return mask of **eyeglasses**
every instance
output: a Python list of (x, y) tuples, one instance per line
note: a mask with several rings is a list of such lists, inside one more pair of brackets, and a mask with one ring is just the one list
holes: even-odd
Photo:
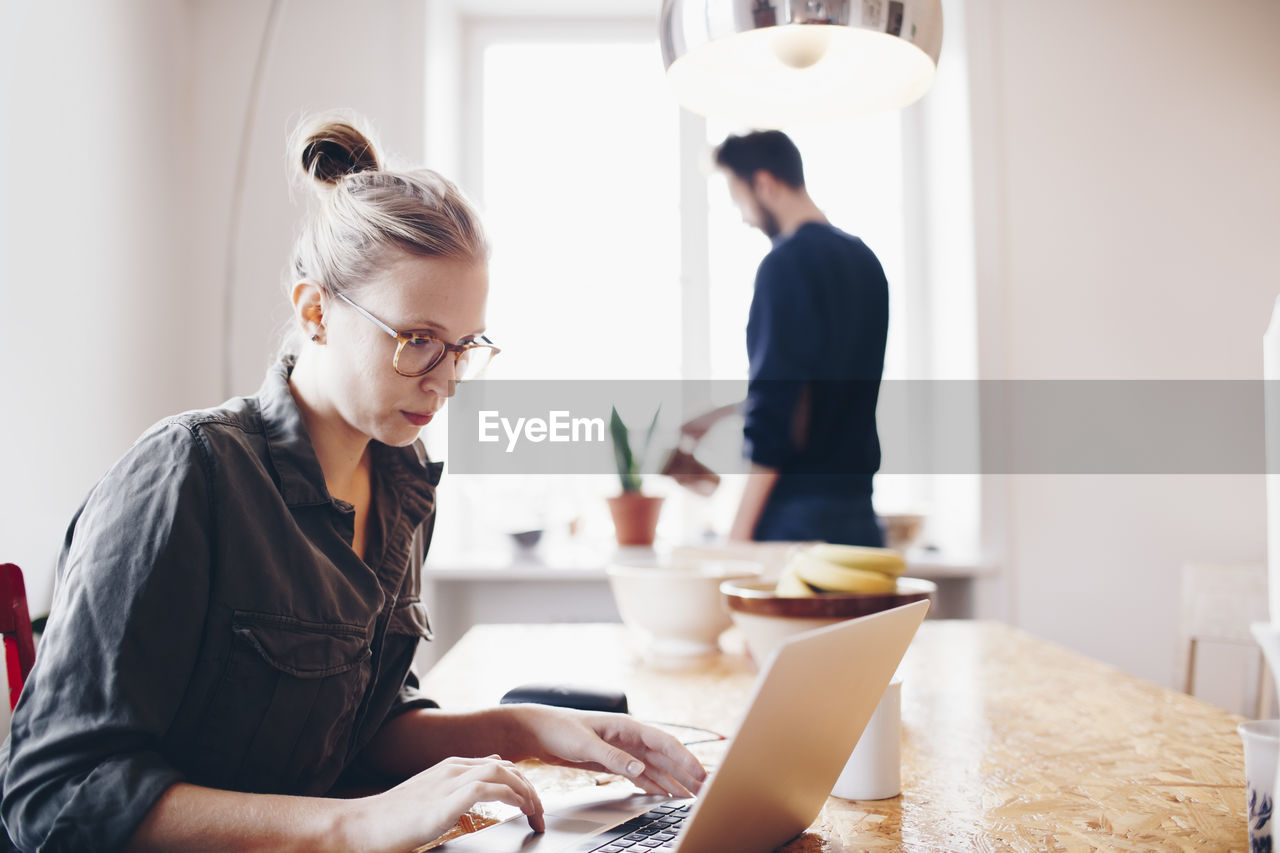
[(363, 316), (398, 341), (393, 363), (394, 370), (402, 376), (413, 377), (424, 375), (434, 369), (449, 353), (453, 353), (455, 365), (454, 382), (464, 382), (478, 378), (488, 366), (492, 359), (501, 350), (485, 337), (458, 345), (448, 343), (432, 335), (417, 331), (396, 331), (343, 294), (339, 292), (338, 296)]

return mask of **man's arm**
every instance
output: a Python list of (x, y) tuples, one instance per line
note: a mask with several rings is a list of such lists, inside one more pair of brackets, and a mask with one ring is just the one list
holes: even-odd
[(779, 476), (778, 470), (753, 463), (749, 474), (729, 536), (730, 541), (752, 541), (761, 514)]
[(744, 541), (753, 540), (760, 517), (780, 475), (807, 441), (807, 383), (820, 373), (820, 352), (812, 331), (820, 312), (809, 289), (798, 281), (799, 272), (790, 256), (773, 252), (760, 264), (748, 322), (747, 341), (750, 369), (747, 398), (743, 406), (745, 451), (752, 465), (729, 539)]
[(700, 441), (710, 429), (723, 419), (740, 411), (742, 404), (740, 400), (739, 402), (724, 405), (704, 413), (684, 423), (681, 427), (682, 438), (687, 436), (695, 441)]

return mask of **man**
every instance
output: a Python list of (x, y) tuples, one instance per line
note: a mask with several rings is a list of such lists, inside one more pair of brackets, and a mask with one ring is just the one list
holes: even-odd
[[(881, 463), (875, 412), (884, 359), (888, 320), (888, 287), (880, 262), (861, 240), (833, 227), (806, 191), (800, 154), (793, 142), (778, 130), (728, 137), (714, 152), (717, 166), (726, 173), (730, 192), (746, 223), (763, 231), (775, 244), (757, 271), (747, 330), (749, 369), (748, 396), (743, 405), (745, 452), (752, 466), (729, 538), (735, 540), (814, 540), (879, 547), (884, 542), (872, 506), (872, 476)], [(685, 423), (682, 432), (698, 440), (717, 420), (738, 407), (730, 405)]]

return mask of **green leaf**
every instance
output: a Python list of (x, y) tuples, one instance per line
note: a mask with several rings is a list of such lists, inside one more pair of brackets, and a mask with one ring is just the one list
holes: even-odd
[(646, 432), (643, 448), (636, 465), (637, 471), (643, 470), (643, 464), (647, 457), (652, 444), (653, 437), (657, 426), (661, 409), (661, 405), (659, 405)]
[(610, 431), (613, 442), (616, 465), (623, 491), (628, 492), (639, 491), (641, 483), (637, 471), (637, 465), (630, 446), (628, 430), (617, 411), (616, 406), (611, 408)]

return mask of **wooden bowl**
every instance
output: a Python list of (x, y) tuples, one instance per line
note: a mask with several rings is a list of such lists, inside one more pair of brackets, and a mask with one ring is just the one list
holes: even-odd
[(793, 618), (849, 619), (867, 615), (925, 599), (931, 599), (936, 595), (937, 587), (933, 581), (915, 578), (903, 577), (898, 579), (897, 590), (889, 593), (825, 593), (809, 597), (786, 597), (775, 594), (773, 583), (750, 579), (732, 579), (721, 583), (720, 590), (730, 611)]
[(937, 586), (932, 581), (899, 577), (895, 592), (871, 594), (828, 593), (807, 597), (789, 597), (776, 595), (772, 583), (749, 579), (725, 580), (720, 586), (721, 597), (727, 606), (734, 623), (743, 634), (752, 657), (757, 661), (764, 661), (780, 642), (793, 634), (872, 614), (936, 596)]

